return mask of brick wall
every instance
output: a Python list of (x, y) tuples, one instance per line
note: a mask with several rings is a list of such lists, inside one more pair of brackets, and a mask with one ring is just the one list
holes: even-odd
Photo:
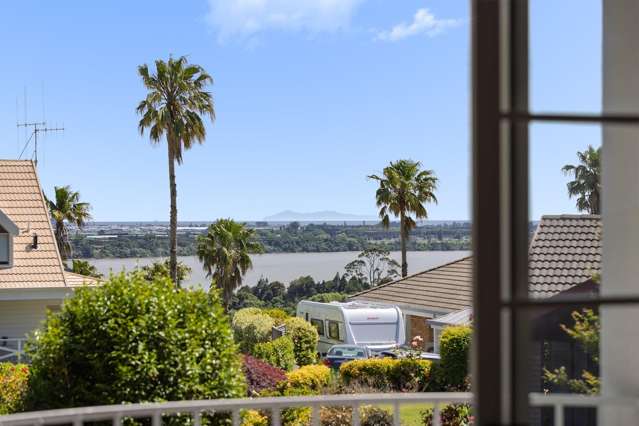
[(433, 336), (432, 329), (426, 322), (426, 318), (412, 315), (407, 315), (407, 323), (408, 327), (407, 344), (411, 344), (410, 343), (413, 337), (417, 336), (421, 336), (424, 340), (423, 348), (421, 349), (427, 350), (433, 347)]

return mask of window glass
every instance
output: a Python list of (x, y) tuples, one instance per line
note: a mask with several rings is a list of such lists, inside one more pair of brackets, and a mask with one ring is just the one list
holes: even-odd
[(310, 323), (317, 329), (318, 333), (320, 336), (324, 336), (324, 324), (322, 320), (318, 319), (311, 318)]
[(328, 324), (328, 334), (329, 338), (337, 340), (341, 340), (340, 338), (339, 327), (339, 323), (335, 321), (330, 321), (329, 319)]
[(9, 249), (10, 239), (8, 234), (0, 234), (0, 264), (5, 264), (5, 265), (9, 263), (9, 255), (10, 251)]
[(363, 347), (353, 346), (333, 346), (329, 351), (328, 355), (339, 356), (350, 358), (360, 358), (365, 357), (365, 350)]

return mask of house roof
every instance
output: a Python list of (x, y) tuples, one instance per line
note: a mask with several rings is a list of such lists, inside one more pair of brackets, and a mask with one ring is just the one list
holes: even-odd
[(447, 314), (436, 318), (428, 320), (428, 323), (433, 326), (437, 326), (441, 327), (445, 326), (468, 325), (472, 323), (473, 317), (473, 312), (472, 308), (465, 308), (465, 309)]
[(358, 293), (350, 297), (352, 299), (388, 303), (420, 310), (442, 313), (457, 311), (472, 306), (472, 257), (466, 257), (423, 272), (422, 272)]
[(601, 272), (601, 257), (602, 253), (601, 238), (602, 225), (600, 215), (549, 215), (543, 216), (533, 236), (529, 249), (529, 288), (531, 296), (535, 298), (546, 298), (557, 294), (592, 278), (593, 274)]
[[(0, 211), (19, 228), (19, 235), (13, 237), (13, 264), (11, 268), (0, 269), (0, 289), (47, 288), (74, 287), (84, 284), (95, 284), (96, 280), (65, 272), (56, 244), (49, 214), (33, 162), (20, 160), (0, 160)], [(34, 233), (38, 236), (38, 249), (32, 248)]]

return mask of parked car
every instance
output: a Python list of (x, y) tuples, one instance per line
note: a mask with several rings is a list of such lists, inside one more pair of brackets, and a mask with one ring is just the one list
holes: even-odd
[(366, 346), (358, 345), (334, 345), (329, 349), (323, 363), (333, 369), (338, 369), (343, 363), (354, 360), (361, 359), (367, 359), (371, 357), (371, 352)]
[(373, 303), (351, 302), (342, 303), (338, 302), (325, 303), (302, 300), (297, 304), (297, 316), (303, 318), (316, 327), (319, 335), (318, 352), (323, 357), (333, 345), (353, 345), (364, 346), (373, 352), (377, 352), (394, 348), (404, 344), (405, 338), (405, 327), (402, 312), (397, 306)]
[(422, 351), (418, 352), (408, 348), (398, 348), (389, 350), (381, 351), (378, 356), (382, 358), (391, 358), (395, 359), (406, 358), (410, 356), (422, 359), (434, 361), (440, 361), (440, 354), (435, 353), (431, 352), (426, 352)]

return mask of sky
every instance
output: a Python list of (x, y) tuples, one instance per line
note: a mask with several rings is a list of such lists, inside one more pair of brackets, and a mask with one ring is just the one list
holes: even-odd
[[(209, 221), (222, 217), (254, 221), (286, 209), (304, 212), (327, 210), (375, 216), (375, 183), (365, 177), (379, 172), (391, 161), (403, 158), (418, 160), (439, 177), (438, 204), (428, 206), (429, 218), (437, 220), (470, 219), (470, 12), (468, 0), (226, 0), (59, 2), (27, 0), (0, 4), (0, 32), (4, 62), (0, 87), (0, 158), (17, 158), (29, 134), (16, 129), (16, 121), (46, 121), (49, 126), (63, 125), (66, 131), (41, 137), (38, 170), (45, 193), (51, 194), (54, 186), (69, 185), (91, 204), (95, 221), (167, 220), (169, 199), (166, 145), (154, 145), (138, 133), (135, 107), (145, 94), (136, 66), (170, 56), (188, 55), (189, 61), (203, 66), (215, 79), (212, 90), (218, 120), (207, 124), (207, 140), (184, 154), (184, 164), (177, 169), (179, 221)], [(594, 0), (531, 1), (531, 108), (536, 111), (599, 112), (601, 103), (601, 3)], [(575, 162), (575, 152), (600, 143), (600, 131), (597, 126), (535, 125), (531, 126), (531, 220), (543, 214), (575, 213), (574, 200), (568, 200), (561, 165)]]

